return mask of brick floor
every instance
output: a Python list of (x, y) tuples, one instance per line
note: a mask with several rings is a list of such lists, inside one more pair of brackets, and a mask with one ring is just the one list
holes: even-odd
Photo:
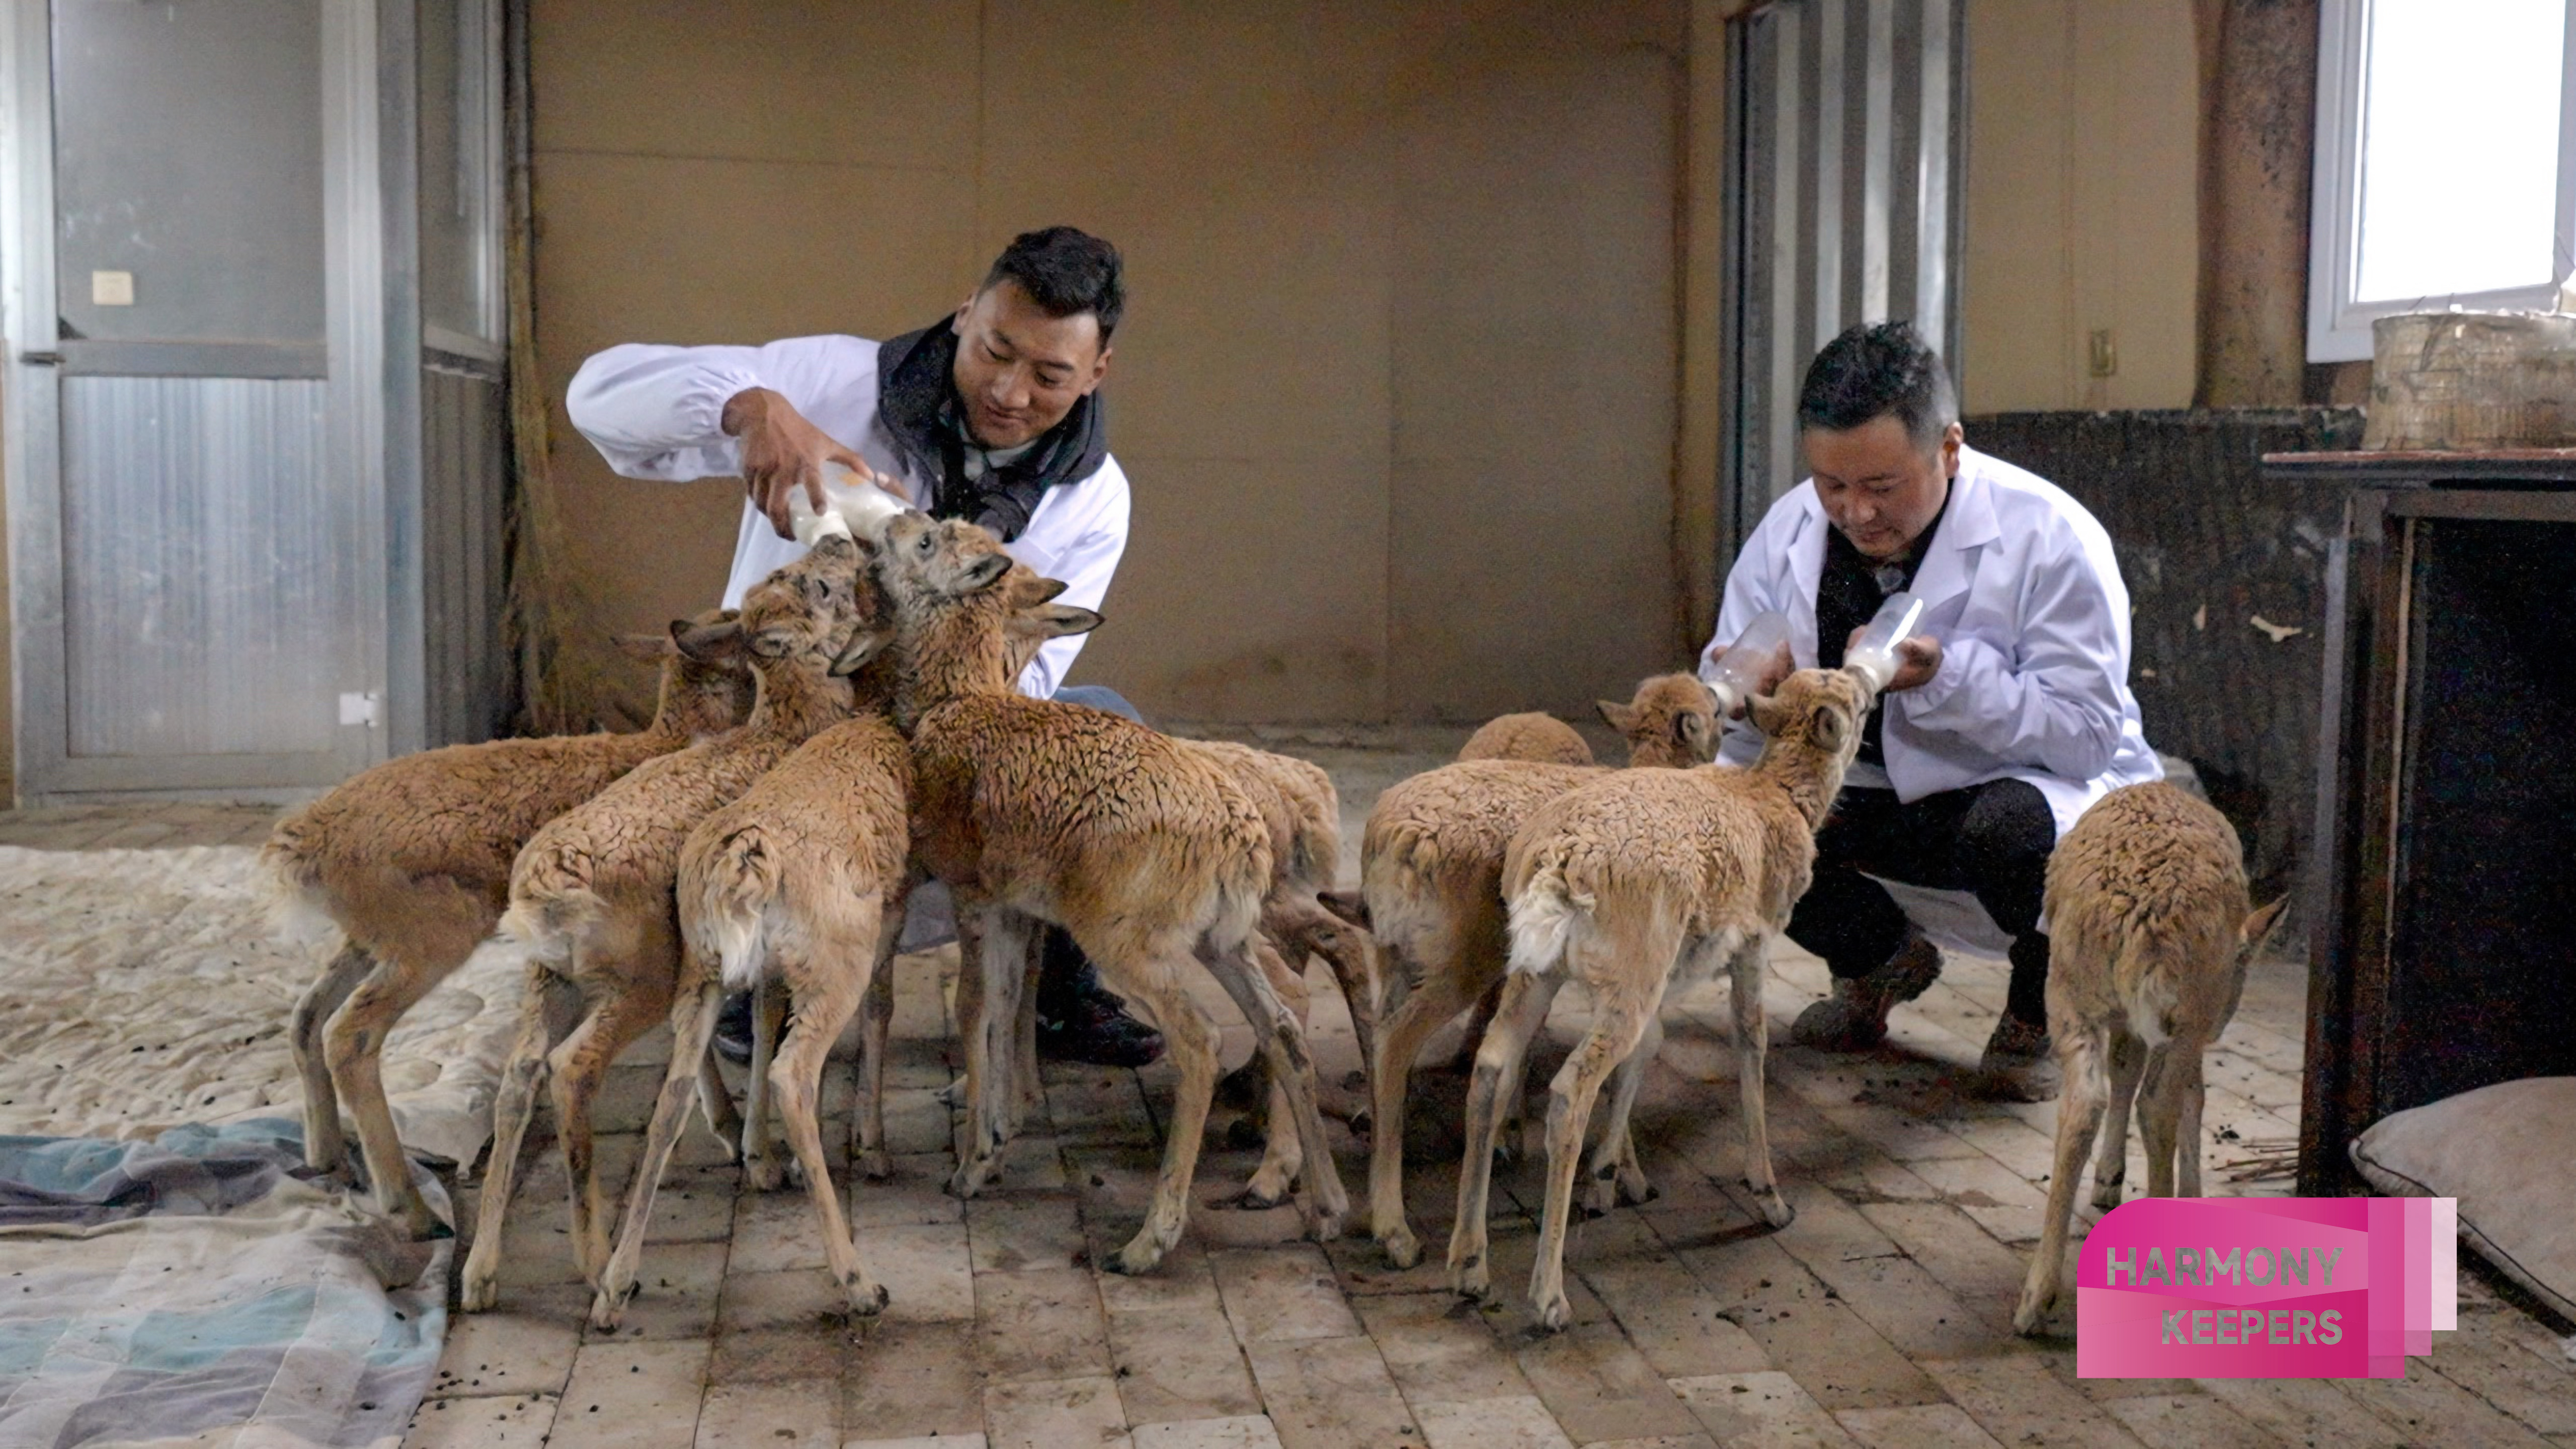
[[(1574, 1329), (1537, 1337), (1513, 1300), (1531, 1252), (1538, 1163), (1497, 1169), (1492, 1232), (1505, 1304), (1478, 1310), (1441, 1290), (1438, 1257), (1456, 1170), (1461, 1079), (1436, 1067), (1419, 1071), (1411, 1200), (1429, 1265), (1397, 1274), (1361, 1235), (1321, 1247), (1298, 1241), (1294, 1212), (1218, 1209), (1258, 1160), (1213, 1119), (1190, 1234), (1154, 1276), (1127, 1280), (1094, 1266), (1142, 1220), (1173, 1074), (1056, 1067), (999, 1184), (968, 1205), (943, 1195), (953, 1114), (934, 1095), (954, 1067), (947, 1008), (954, 950), (899, 960), (890, 1182), (844, 1182), (862, 1252), (894, 1295), (883, 1317), (855, 1324), (836, 1314), (802, 1193), (743, 1199), (696, 1127), (663, 1194), (638, 1296), (619, 1334), (590, 1331), (563, 1230), (563, 1178), (541, 1120), (531, 1142), (498, 1310), (454, 1319), (440, 1377), (406, 1444), (830, 1445), (884, 1449), (1078, 1445), (1170, 1449), (1512, 1446), (1702, 1449), (1721, 1444), (1994, 1445), (2550, 1445), (2576, 1449), (2576, 1363), (2555, 1329), (2464, 1272), (2460, 1324), (2400, 1382), (2077, 1381), (2071, 1337), (2022, 1342), (2008, 1328), (2043, 1192), (2055, 1109), (1986, 1102), (1957, 1090), (2003, 1000), (2003, 963), (1955, 957), (1934, 991), (1897, 1011), (1888, 1047), (1864, 1056), (1825, 1056), (1785, 1044), (1787, 1019), (1825, 987), (1822, 963), (1784, 946), (1769, 985), (1773, 1149), (1798, 1221), (1764, 1232), (1733, 1184), (1739, 1136), (1724, 987), (1704, 987), (1677, 1003), (1635, 1119), (1656, 1200), (1576, 1227), (1568, 1256)], [(2205, 1177), (2214, 1192), (2285, 1193), (2281, 1177), (2230, 1181), (2230, 1168), (2295, 1134), (2304, 993), (2298, 970), (2265, 966), (2210, 1063)], [(62, 848), (255, 842), (270, 812), (208, 805), (0, 813), (0, 843)], [(1272, 738), (1335, 769), (1354, 825), (1377, 788), (1440, 757), (1359, 737)], [(665, 1048), (648, 1039), (617, 1069), (600, 1109), (607, 1170), (628, 1171)], [(1328, 1116), (1350, 1112), (1357, 1059), (1335, 992), (1314, 992)], [(1529, 1077), (1543, 1088), (1584, 1009), (1569, 991)], [(827, 1143), (846, 1139), (851, 1066), (834, 1061)], [(1345, 1185), (1364, 1196), (1363, 1144), (1330, 1123)], [(1248, 1032), (1226, 1030), (1228, 1061), (1248, 1055)]]

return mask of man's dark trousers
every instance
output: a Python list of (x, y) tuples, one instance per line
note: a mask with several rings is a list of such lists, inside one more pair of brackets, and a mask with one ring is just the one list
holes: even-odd
[(2044, 1028), (2048, 938), (2038, 931), (2046, 866), (2056, 840), (2055, 818), (2043, 793), (2025, 781), (2007, 779), (1900, 803), (1892, 789), (1845, 788), (1819, 835), (1814, 882), (1794, 909), (1786, 933), (1801, 946), (1824, 958), (1835, 978), (1863, 978), (1886, 964), (1906, 943), (1912, 928), (1894, 899), (1870, 875), (1933, 889), (1969, 891), (2012, 942), (2007, 1016)]

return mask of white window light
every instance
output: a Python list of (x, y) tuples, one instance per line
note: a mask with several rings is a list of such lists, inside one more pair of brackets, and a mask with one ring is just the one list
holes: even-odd
[(2395, 313), (2444, 308), (2549, 308), (2576, 261), (2576, 50), (2575, 0), (2322, 0), (2309, 298), (2309, 361), (2330, 362), (2370, 358), (2373, 319)]

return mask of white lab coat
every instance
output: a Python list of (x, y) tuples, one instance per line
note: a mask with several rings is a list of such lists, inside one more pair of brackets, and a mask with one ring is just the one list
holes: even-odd
[[(916, 507), (928, 509), (934, 480), (903, 471), (891, 436), (878, 424), (878, 343), (841, 334), (780, 340), (760, 347), (624, 344), (591, 356), (574, 375), (566, 402), (572, 421), (619, 475), (668, 482), (740, 475), (739, 442), (723, 433), (719, 418), (728, 399), (751, 386), (772, 388), (825, 433), (849, 446), (878, 471), (902, 479)], [(1037, 573), (1066, 583), (1060, 603), (1098, 610), (1127, 542), (1130, 490), (1120, 465), (1110, 456), (1089, 477), (1045, 490), (1022, 536), (1007, 551)], [(803, 554), (804, 546), (780, 537), (746, 498), (723, 606), (736, 607), (749, 587)], [(1023, 694), (1052, 697), (1087, 638), (1076, 634), (1050, 641), (1040, 649), (1019, 679)]]
[[(1882, 698), (1885, 771), (1855, 764), (1847, 784), (1891, 788), (1905, 802), (2006, 777), (2027, 780), (2049, 800), (2060, 839), (2091, 804), (2116, 787), (2162, 778), (2161, 767), (2144, 740), (2137, 703), (2128, 685), (2131, 645), (2128, 596), (2107, 533), (2084, 508), (2052, 483), (1963, 446), (1947, 509), (1912, 586), (1927, 605), (1919, 630), (1941, 640), (1944, 660), (1932, 681)], [(1743, 547), (1729, 575), (1716, 634), (1700, 662), (1708, 678), (1719, 650), (1764, 610), (1778, 610), (1792, 621), (1794, 658), (1804, 668), (1817, 662), (1815, 605), (1830, 523), (1810, 479), (1777, 501)], [(1749, 764), (1760, 752), (1760, 735), (1740, 721), (1723, 741), (1726, 759)]]

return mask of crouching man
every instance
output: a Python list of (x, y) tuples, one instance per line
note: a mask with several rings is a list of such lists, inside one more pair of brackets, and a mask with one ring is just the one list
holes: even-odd
[[(569, 385), (570, 419), (623, 477), (675, 481), (740, 476), (748, 490), (723, 604), (733, 607), (751, 586), (805, 551), (790, 534), (789, 497), (802, 488), (819, 509), (824, 465), (842, 465), (938, 518), (965, 518), (995, 531), (1018, 561), (1066, 584), (1062, 603), (1097, 610), (1123, 553), (1129, 526), (1129, 484), (1107, 447), (1106, 402), (1096, 393), (1111, 360), (1110, 340), (1123, 308), (1122, 262), (1111, 244), (1067, 226), (1017, 236), (953, 317), (881, 343), (838, 334), (789, 339), (759, 347), (619, 345), (588, 358)], [(1161, 1054), (1160, 1035), (1126, 1015), (1064, 932), (1048, 930), (1037, 998), (1042, 1053), (1106, 1065), (1141, 1066)], [(1078, 634), (1044, 644), (1018, 680), (1021, 692), (1138, 716), (1110, 689), (1061, 683), (1086, 639)], [(947, 895), (935, 886), (914, 894), (904, 945), (914, 950), (945, 938)], [(729, 1003), (716, 1044), (737, 1062), (749, 1056), (748, 994)]]
[[(1830, 1050), (1863, 1050), (1882, 1039), (1891, 1006), (1921, 994), (1940, 971), (1940, 955), (1881, 882), (1968, 895), (2010, 943), (2009, 999), (1984, 1051), (1984, 1070), (2025, 1097), (2053, 1095), (2044, 994), (2050, 943), (2038, 928), (2046, 864), (2057, 840), (2092, 802), (2121, 785), (2161, 778), (2129, 686), (2129, 602), (2108, 535), (2085, 509), (2049, 481), (1964, 447), (1953, 387), (1940, 360), (1906, 322), (1857, 326), (1829, 343), (1810, 364), (1798, 400), (1802, 445), (1813, 475), (1774, 504), (1734, 562), (1703, 673), (1757, 614), (1774, 609), (1791, 619), (1796, 662), (1831, 668), (1888, 596), (1909, 590), (1927, 605), (1917, 632), (1900, 645), (1899, 671), (1867, 722), (1857, 760), (1819, 838), (1814, 880), (1789, 921), (1788, 936), (1829, 963), (1834, 991), (1796, 1020), (1793, 1039)], [(1736, 725), (1723, 745), (1728, 760), (1749, 764), (1760, 748), (1752, 729)]]

